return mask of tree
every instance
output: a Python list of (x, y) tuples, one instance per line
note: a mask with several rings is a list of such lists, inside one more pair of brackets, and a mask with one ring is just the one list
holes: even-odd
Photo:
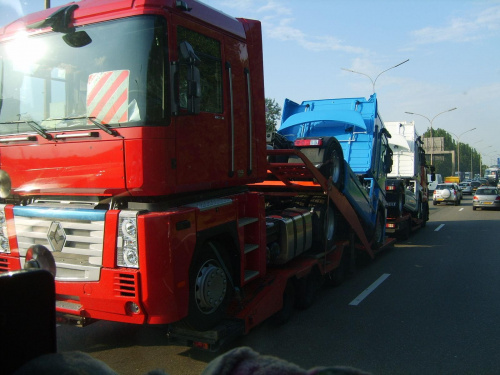
[(267, 132), (271, 132), (275, 130), (277, 126), (281, 116), (281, 108), (277, 102), (273, 99), (267, 98), (265, 98), (266, 112), (266, 130)]
[[(436, 172), (446, 176), (450, 176), (454, 174), (454, 167), (455, 171), (458, 165), (457, 161), (458, 155), (458, 144), (450, 133), (443, 129), (438, 128), (433, 130), (433, 137), (443, 137), (444, 141), (444, 151), (454, 151), (455, 155), (455, 167), (453, 166), (451, 154), (442, 155), (440, 158), (437, 154), (434, 154), (434, 165)], [(460, 163), (462, 171), (468, 171), (472, 168), (473, 175), (474, 174), (484, 171), (484, 166), (480, 166), (480, 154), (468, 144), (464, 142), (460, 142)], [(422, 137), (426, 138), (430, 137), (430, 129), (428, 128)], [(430, 154), (427, 154), (427, 159), (429, 159)]]

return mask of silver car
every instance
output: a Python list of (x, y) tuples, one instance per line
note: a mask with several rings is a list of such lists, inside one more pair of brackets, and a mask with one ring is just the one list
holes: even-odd
[(463, 195), (472, 195), (472, 187), (471, 182), (463, 182), (459, 184), (459, 186), (461, 190)]
[(474, 211), (478, 208), (496, 208), (496, 209), (500, 208), (500, 193), (498, 188), (485, 186), (482, 186), (477, 189), (473, 198), (473, 203), (472, 207)]
[(460, 205), (461, 195), (460, 191), (458, 189), (457, 184), (453, 183), (443, 183), (437, 185), (433, 193), (433, 205), (436, 205), (441, 202), (446, 203), (452, 203), (455, 205)]

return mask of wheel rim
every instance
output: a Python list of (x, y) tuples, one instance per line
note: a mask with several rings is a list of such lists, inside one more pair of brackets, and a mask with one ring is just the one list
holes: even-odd
[(213, 260), (207, 260), (200, 268), (196, 276), (195, 289), (195, 300), (199, 310), (200, 311), (205, 314), (209, 314), (215, 311), (223, 301), (227, 291), (227, 277), (223, 269), (219, 265), (218, 263)]

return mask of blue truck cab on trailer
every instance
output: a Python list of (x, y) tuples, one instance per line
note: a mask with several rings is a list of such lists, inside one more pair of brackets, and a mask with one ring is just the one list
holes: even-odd
[[(298, 104), (286, 98), (284, 106), (281, 125), (277, 132), (295, 145), (326, 177), (331, 177), (333, 185), (345, 196), (354, 209), (375, 247), (382, 245), (385, 237), (386, 204), (385, 195), (385, 180), (392, 167), (392, 153), (387, 140), (390, 136), (378, 112), (376, 93), (367, 100), (363, 98), (351, 98), (316, 100), (309, 100)], [(292, 156), (287, 162), (301, 162)]]

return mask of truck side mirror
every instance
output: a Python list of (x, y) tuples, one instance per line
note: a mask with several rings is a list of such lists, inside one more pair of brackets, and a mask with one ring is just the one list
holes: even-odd
[(389, 173), (392, 171), (393, 161), (393, 157), (392, 159), (393, 154), (392, 150), (389, 148), (388, 147), (384, 156), (384, 173), (388, 174)]
[(200, 111), (201, 87), (201, 83), (200, 72), (198, 68), (194, 64), (189, 67), (187, 81), (188, 85), (187, 100), (188, 100), (187, 104), (187, 108), (190, 113), (194, 114), (198, 114)]
[(436, 174), (435, 173), (431, 173), (431, 178), (430, 182), (432, 182), (436, 180)]
[[(173, 74), (178, 74), (179, 94), (180, 103), (173, 103), (173, 112), (177, 113), (178, 106), (187, 109), (188, 113), (193, 114), (197, 114), (200, 112), (201, 90), (201, 77), (199, 68), (196, 66), (200, 59), (196, 54), (192, 46), (186, 41), (182, 41), (179, 45), (180, 60), (179, 65), (184, 66), (181, 68), (172, 65)], [(175, 80), (171, 79), (174, 85)]]

